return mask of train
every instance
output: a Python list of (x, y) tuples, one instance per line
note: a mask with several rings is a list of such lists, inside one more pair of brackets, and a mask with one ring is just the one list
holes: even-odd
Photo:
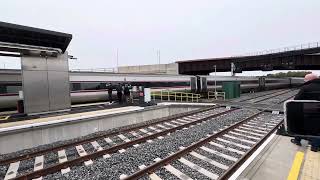
[[(241, 92), (256, 91), (264, 89), (266, 90), (273, 89), (286, 88), (292, 85), (290, 78), (285, 78), (279, 79), (275, 78), (255, 77), (210, 76), (173, 75), (157, 74), (127, 74), (119, 73), (97, 72), (79, 72), (71, 71), (69, 72), (71, 104), (88, 103), (106, 101), (107, 97), (106, 85), (109, 83), (115, 85), (119, 83), (127, 83), (133, 86), (142, 86), (151, 88), (151, 91), (158, 91), (163, 90), (196, 92), (196, 93), (213, 90), (216, 88), (219, 92), (222, 87), (222, 82), (229, 81), (239, 81), (241, 84)], [(5, 109), (15, 108), (19, 97), (19, 92), (22, 88), (21, 75), (21, 70), (0, 70), (0, 110)], [(116, 97), (116, 91), (112, 94)]]

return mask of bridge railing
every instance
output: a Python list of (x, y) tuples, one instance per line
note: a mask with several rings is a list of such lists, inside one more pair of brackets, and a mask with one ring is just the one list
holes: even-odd
[(286, 52), (300, 50), (304, 50), (313, 48), (317, 48), (320, 47), (320, 42), (310, 42), (312, 43), (308, 43), (299, 45), (291, 46), (280, 48), (267, 50), (259, 51), (251, 53), (248, 53), (240, 55), (232, 56), (233, 57), (238, 57), (251, 56), (255, 56), (271, 54), (281, 53)]
[(69, 71), (76, 72), (110, 72), (115, 73), (117, 72), (117, 68), (94, 68), (90, 69), (73, 69)]

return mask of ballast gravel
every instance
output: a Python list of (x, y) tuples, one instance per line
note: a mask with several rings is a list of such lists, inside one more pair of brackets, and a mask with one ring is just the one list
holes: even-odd
[[(185, 147), (206, 137), (206, 135), (232, 124), (252, 115), (259, 111), (251, 109), (240, 109), (229, 113), (226, 115), (210, 119), (198, 125), (189, 128), (174, 132), (160, 140), (155, 138), (151, 143), (144, 143), (136, 148), (129, 148), (123, 153), (118, 152), (110, 155), (112, 156), (106, 159), (100, 158), (96, 159), (92, 165), (86, 166), (85, 165), (72, 167), (71, 172), (63, 175), (60, 172), (44, 177), (44, 179), (110, 179), (119, 179), (120, 175), (123, 174), (130, 175), (139, 169), (138, 167), (143, 164), (147, 166), (153, 163), (156, 158), (166, 158), (170, 153), (178, 151), (180, 147), (184, 146)], [(190, 171), (193, 177), (199, 179), (207, 178), (194, 171)]]

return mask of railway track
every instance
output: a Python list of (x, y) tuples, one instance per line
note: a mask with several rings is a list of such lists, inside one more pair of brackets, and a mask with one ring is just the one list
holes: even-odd
[(277, 93), (285, 92), (289, 90), (287, 89), (282, 89), (278, 90), (265, 91), (253, 93), (248, 93), (236, 99), (232, 100), (232, 102), (243, 102), (258, 98), (264, 97), (270, 95)]
[(164, 179), (192, 179), (196, 178), (203, 179), (226, 179), (231, 176), (234, 171), (268, 138), (277, 128), (282, 122), (281, 117), (274, 118), (269, 120), (266, 119), (261, 122), (262, 112), (259, 112), (247, 118), (246, 118), (241, 121), (219, 131), (209, 135), (205, 138), (186, 147), (180, 147), (179, 151), (170, 154), (165, 158), (155, 158), (152, 164), (138, 166), (141, 169), (129, 175), (122, 174), (120, 178), (127, 180), (143, 178), (147, 177), (153, 180)]
[(244, 100), (246, 101), (242, 101), (240, 102), (256, 103), (265, 103), (264, 101), (271, 99), (275, 97), (279, 97), (280, 96), (291, 92), (295, 90), (290, 89), (288, 90), (287, 90), (276, 92), (262, 96), (256, 97), (250, 99)]
[(154, 120), (154, 122), (131, 127), (120, 130), (115, 132), (109, 133), (105, 133), (88, 138), (77, 140), (73, 140), (72, 142), (68, 142), (65, 144), (58, 145), (53, 147), (34, 151), (21, 154), (19, 156), (7, 157), (1, 159), (0, 161), (0, 165), (2, 165), (14, 162), (32, 158), (49, 152), (56, 151), (70, 147), (76, 146), (77, 145), (86, 144), (98, 139), (102, 139), (109, 136), (117, 136), (118, 134), (125, 133), (132, 131), (139, 130), (144, 128), (148, 128), (148, 126), (154, 126), (154, 125), (158, 126), (162, 123), (170, 122), (170, 121), (188, 116), (194, 116), (198, 114), (203, 112), (220, 108), (219, 106), (215, 106), (217, 107), (202, 108), (204, 109), (195, 110), (188, 112), (178, 114)]
[[(105, 134), (74, 142), (1, 160), (0, 165), (0, 178), (9, 179), (59, 179), (63, 178), (72, 179), (84, 179), (93, 177), (107, 179), (135, 179), (139, 178), (158, 179), (224, 179), (230, 176), (264, 141), (271, 134), (282, 124), (282, 115), (273, 114), (255, 110), (233, 108), (229, 109), (218, 106), (194, 111), (161, 119), (151, 123), (122, 130), (109, 134)], [(280, 104), (284, 101), (293, 97), (295, 93), (286, 94), (291, 91), (286, 90), (260, 97), (249, 99), (259, 99), (252, 102), (266, 101), (275, 97), (279, 97), (276, 103)], [(122, 163), (130, 163), (129, 167)], [(82, 176), (77, 173), (83, 171)]]
[(9, 179), (13, 178), (22, 179), (37, 178), (49, 173), (53, 173), (62, 169), (62, 172), (70, 171), (70, 167), (78, 164), (82, 162), (86, 164), (93, 164), (91, 159), (99, 157), (107, 158), (109, 154), (117, 151), (122, 152), (127, 148), (132, 146), (137, 147), (140, 143), (147, 142), (152, 142), (152, 139), (159, 138), (161, 139), (163, 135), (203, 122), (210, 118), (213, 118), (233, 111), (236, 109), (230, 109), (215, 107), (186, 114), (169, 118), (162, 121), (129, 129), (105, 136), (105, 135), (84, 140), (85, 141), (76, 142), (41, 151), (39, 151), (8, 159), (2, 160), (1, 165), (10, 164), (7, 168), (5, 179)]

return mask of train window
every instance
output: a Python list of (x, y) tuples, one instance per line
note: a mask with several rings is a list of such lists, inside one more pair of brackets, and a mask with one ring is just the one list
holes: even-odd
[(7, 93), (7, 90), (5, 85), (0, 85), (0, 94), (4, 94)]
[(107, 85), (107, 83), (100, 83), (100, 89), (106, 89)]
[(22, 87), (21, 86), (13, 85), (8, 85), (7, 88), (7, 93), (17, 93), (22, 90)]
[(81, 90), (97, 90), (101, 88), (101, 84), (99, 83), (81, 83)]
[(81, 90), (81, 86), (80, 83), (71, 83), (71, 91), (74, 91)]

